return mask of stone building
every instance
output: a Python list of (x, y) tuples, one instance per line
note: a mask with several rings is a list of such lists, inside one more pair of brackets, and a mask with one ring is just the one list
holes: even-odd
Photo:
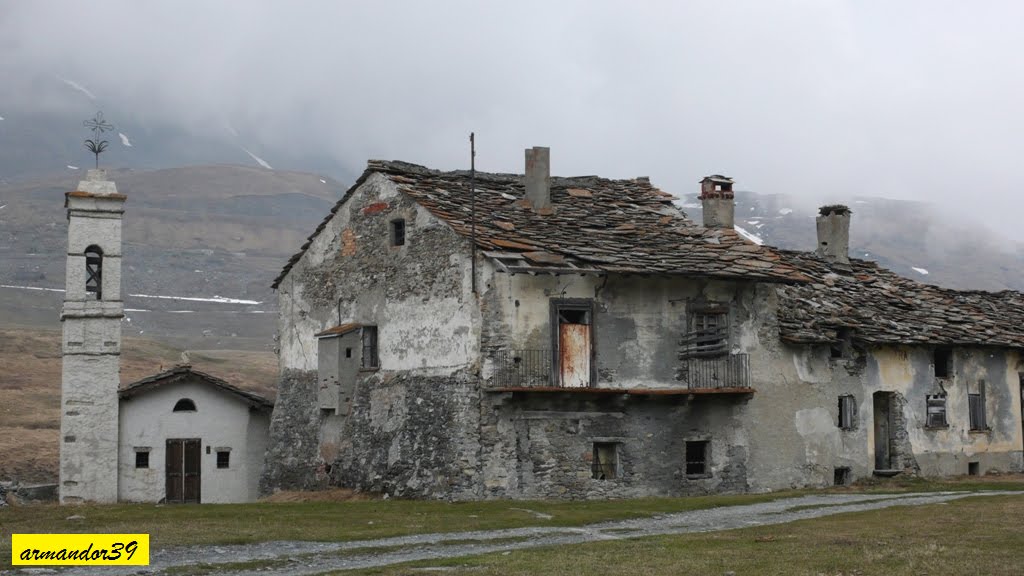
[(120, 390), (118, 492), (118, 500), (125, 502), (224, 503), (255, 501), (266, 448), (272, 402), (263, 397), (240, 389), (223, 380), (184, 364), (130, 384)]
[(280, 300), (280, 385), (261, 490), (340, 485), (406, 496), (451, 498), (618, 497), (757, 491), (849, 481), (857, 477), (906, 471), (945, 474), (1021, 469), (1022, 437), (1019, 373), (1023, 340), (1020, 293), (963, 293), (921, 285), (846, 255), (849, 210), (833, 206), (818, 220), (821, 245), (815, 254), (781, 251), (747, 242), (734, 231), (732, 179), (715, 175), (701, 181), (704, 225), (693, 224), (649, 179), (551, 178), (546, 148), (527, 149), (527, 175), (440, 172), (401, 162), (372, 162), (274, 281)]

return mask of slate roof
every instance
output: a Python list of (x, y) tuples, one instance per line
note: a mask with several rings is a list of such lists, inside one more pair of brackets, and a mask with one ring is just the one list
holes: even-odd
[(992, 292), (955, 290), (921, 283), (901, 276), (870, 261), (851, 259), (849, 264), (831, 263), (813, 253), (779, 250), (783, 257), (812, 279), (810, 284), (781, 286), (778, 317), (782, 339), (791, 342), (813, 343), (838, 342), (840, 330), (849, 330), (852, 340), (875, 344), (970, 345), (1024, 348), (1024, 294), (1013, 291)]
[[(551, 178), (551, 209), (538, 215), (524, 197), (523, 175), (480, 173), (476, 173), (476, 243), (504, 272), (685, 275), (776, 282), (799, 282), (807, 279), (773, 250), (745, 240), (733, 230), (704, 228), (695, 224), (671, 201), (675, 198), (651, 185), (648, 179), (612, 180), (597, 177)], [(471, 237), (471, 208), (470, 175), (468, 171), (443, 172), (404, 162), (370, 160), (366, 170), (274, 280), (275, 289), (352, 192), (374, 173), (381, 174), (464, 237)]]
[(253, 407), (264, 408), (271, 408), (274, 403), (263, 396), (246, 391), (230, 384), (226, 381), (201, 371), (195, 370), (188, 364), (176, 366), (170, 369), (134, 382), (119, 389), (119, 398), (126, 399), (159, 387), (189, 380), (190, 376), (208, 384), (238, 396), (248, 403)]

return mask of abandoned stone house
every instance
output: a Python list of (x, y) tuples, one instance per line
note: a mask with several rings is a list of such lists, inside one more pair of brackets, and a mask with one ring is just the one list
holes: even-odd
[(551, 178), (547, 148), (527, 149), (525, 175), (441, 172), (402, 162), (373, 161), (273, 282), (280, 299), (279, 339), (280, 380), (261, 490), (339, 485), (416, 497), (476, 498), (619, 497), (759, 491), (847, 482), (860, 477), (903, 472), (939, 475), (1022, 469), (1021, 371), (1024, 341), (1024, 300), (1019, 293), (958, 292), (917, 283), (847, 254), (850, 211), (828, 206), (818, 219), (819, 247), (813, 254), (778, 250), (744, 241), (734, 230), (732, 180), (714, 175), (701, 181), (704, 225), (695, 224), (647, 179)]

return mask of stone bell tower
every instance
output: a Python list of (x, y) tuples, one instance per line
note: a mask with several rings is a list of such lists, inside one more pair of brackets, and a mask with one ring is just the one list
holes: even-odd
[(75, 191), (66, 193), (65, 205), (69, 222), (65, 297), (61, 317), (63, 326), (60, 461), (60, 503), (91, 502), (116, 503), (118, 490), (118, 390), (120, 379), (121, 322), (123, 315), (121, 288), (121, 227), (125, 196), (118, 193), (114, 182), (108, 181), (104, 170), (90, 169)]

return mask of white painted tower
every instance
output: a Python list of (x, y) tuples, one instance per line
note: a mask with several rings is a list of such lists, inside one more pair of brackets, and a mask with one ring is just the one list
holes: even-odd
[(63, 326), (60, 461), (60, 503), (92, 502), (111, 503), (117, 501), (118, 433), (118, 390), (120, 379), (121, 322), (123, 315), (121, 288), (121, 226), (125, 196), (118, 193), (114, 182), (106, 180), (105, 171), (91, 169), (75, 191), (66, 193), (68, 225), (68, 251), (66, 273), (66, 290), (61, 319)]

